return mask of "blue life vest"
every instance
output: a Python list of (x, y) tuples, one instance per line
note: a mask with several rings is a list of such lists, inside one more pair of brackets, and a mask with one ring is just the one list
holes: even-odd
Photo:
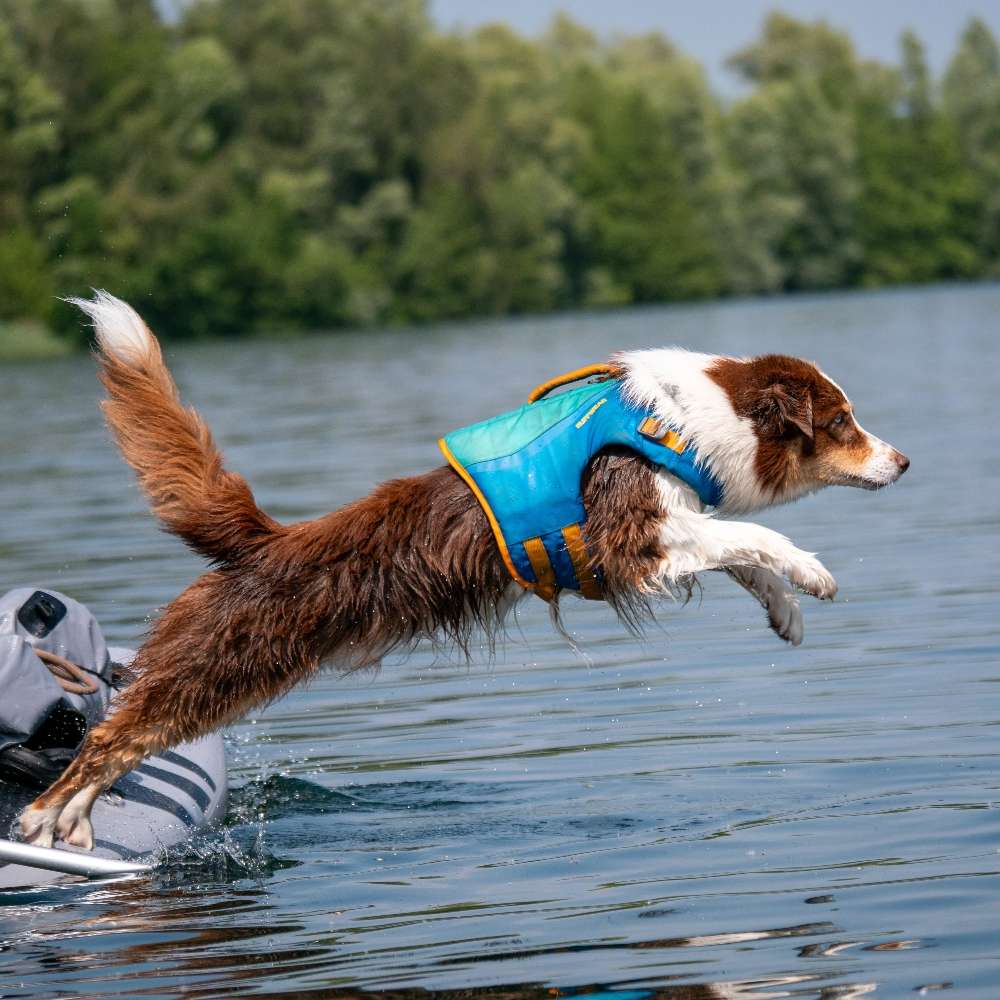
[[(592, 366), (551, 381), (536, 389), (526, 406), (447, 434), (438, 444), (449, 463), (469, 485), (486, 513), (508, 570), (519, 584), (550, 601), (557, 587), (580, 591), (586, 598), (601, 599), (601, 584), (591, 566), (583, 531), (587, 516), (582, 500), (581, 479), (588, 462), (601, 450), (615, 444), (634, 450), (692, 487), (705, 505), (718, 506), (723, 496), (720, 482), (698, 461), (694, 450), (647, 408), (630, 403), (623, 395), (619, 379), (608, 379), (608, 366)], [(551, 389), (597, 372), (605, 379), (541, 399)]]

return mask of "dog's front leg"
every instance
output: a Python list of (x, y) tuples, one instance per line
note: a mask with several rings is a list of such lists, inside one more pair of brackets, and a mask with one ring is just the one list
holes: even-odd
[(660, 535), (665, 554), (659, 568), (659, 575), (667, 584), (686, 579), (701, 571), (737, 567), (762, 569), (786, 578), (796, 587), (820, 599), (833, 599), (838, 588), (833, 577), (813, 554), (800, 549), (779, 533), (758, 524), (724, 521), (690, 509), (671, 509), (663, 519)]
[(801, 610), (797, 596), (784, 579), (768, 570), (742, 566), (726, 567), (725, 572), (758, 600), (767, 613), (770, 626), (779, 637), (796, 646), (801, 644), (803, 637), (803, 622)]

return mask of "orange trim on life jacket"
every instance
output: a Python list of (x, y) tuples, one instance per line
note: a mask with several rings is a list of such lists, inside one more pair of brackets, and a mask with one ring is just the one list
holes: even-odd
[(528, 396), (528, 403), (534, 403), (555, 389), (573, 382), (597, 375), (603, 375), (608, 378), (618, 370), (614, 366), (606, 364), (594, 364), (582, 367), (553, 378), (537, 386)]
[(485, 497), (473, 478), (459, 462), (452, 453), (447, 444), (442, 437), (438, 442), (439, 447), (450, 465), (462, 478), (472, 491), (487, 517), (497, 542), (504, 562), (515, 581), (528, 590), (535, 591), (535, 584), (526, 580), (519, 574), (510, 554), (503, 534), (498, 521)]

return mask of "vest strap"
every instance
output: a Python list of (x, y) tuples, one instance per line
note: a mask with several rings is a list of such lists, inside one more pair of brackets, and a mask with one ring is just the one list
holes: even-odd
[(553, 378), (539, 385), (529, 394), (528, 402), (533, 403), (541, 399), (557, 388), (590, 377), (599, 375), (609, 379), (617, 370), (614, 366), (602, 363), (582, 367)]
[(552, 600), (555, 594), (556, 579), (552, 564), (541, 538), (537, 536), (524, 541), (523, 545), (536, 579), (533, 589), (536, 594), (544, 600), (548, 602)]
[(580, 525), (575, 523), (562, 528), (562, 533), (573, 568), (580, 586), (580, 592), (587, 600), (602, 600), (603, 596), (601, 588), (595, 574), (590, 565), (590, 558)]
[(641, 421), (637, 429), (640, 434), (679, 454), (683, 452), (686, 445), (685, 441), (662, 421), (655, 417), (649, 416)]

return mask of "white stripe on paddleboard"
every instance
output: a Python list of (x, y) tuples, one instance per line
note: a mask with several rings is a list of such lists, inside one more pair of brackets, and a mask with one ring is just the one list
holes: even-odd
[(129, 874), (147, 872), (151, 871), (151, 866), (82, 854), (51, 848), (37, 847), (0, 838), (0, 862), (16, 864), (58, 872), (92, 877), (104, 875)]

